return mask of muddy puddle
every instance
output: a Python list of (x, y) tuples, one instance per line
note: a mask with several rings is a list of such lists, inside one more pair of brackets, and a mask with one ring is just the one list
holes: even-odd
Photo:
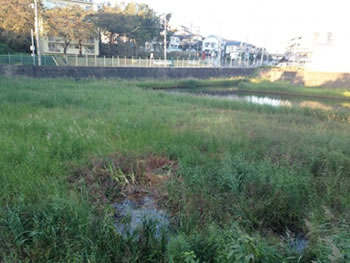
[(114, 209), (116, 210), (115, 217), (115, 226), (118, 233), (125, 237), (134, 235), (138, 233), (142, 228), (144, 224), (151, 224), (154, 228), (156, 238), (157, 237), (161, 237), (162, 231), (168, 231), (169, 223), (169, 217), (166, 211), (161, 209), (157, 208), (155, 200), (150, 196), (146, 196), (138, 202), (132, 200), (126, 199), (119, 202), (113, 204)]

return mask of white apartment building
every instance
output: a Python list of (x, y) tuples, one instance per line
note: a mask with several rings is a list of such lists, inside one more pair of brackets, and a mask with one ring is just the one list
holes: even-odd
[[(41, 50), (42, 54), (52, 55), (57, 54), (64, 54), (64, 39), (61, 37), (49, 36), (45, 36), (45, 34), (42, 34), (41, 41)], [(59, 7), (74, 6), (78, 6), (86, 10), (92, 10), (97, 11), (97, 6), (93, 0), (44, 0), (43, 3), (44, 7), (49, 9)], [(95, 56), (99, 56), (99, 39), (96, 37), (83, 41), (82, 46), (82, 55)], [(73, 40), (69, 45), (66, 51), (67, 55), (80, 55), (80, 50), (78, 41)]]

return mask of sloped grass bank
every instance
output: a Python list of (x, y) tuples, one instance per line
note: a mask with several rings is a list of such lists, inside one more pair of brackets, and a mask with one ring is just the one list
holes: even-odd
[[(0, 234), (0, 262), (252, 262), (345, 262), (349, 257), (350, 230), (349, 226), (350, 178), (350, 118), (346, 112), (326, 112), (307, 109), (275, 108), (213, 99), (170, 95), (138, 88), (139, 83), (126, 81), (34, 79), (22, 78), (16, 79), (0, 78)], [(137, 172), (136, 166), (147, 172), (147, 161), (138, 166), (135, 160), (92, 166), (90, 160), (109, 160), (116, 151), (121, 157), (160, 156), (176, 167), (164, 183), (165, 190), (158, 203), (171, 214), (171, 232), (160, 237), (155, 234), (154, 222), (145, 222), (137, 236), (121, 237), (115, 230), (114, 211), (107, 197), (101, 206), (101, 194), (114, 198)], [(308, 246), (299, 251), (294, 244), (298, 234), (303, 234)], [(71, 181), (77, 167), (86, 168), (79, 178)], [(108, 180), (108, 188), (93, 188), (101, 185), (99, 179)]]

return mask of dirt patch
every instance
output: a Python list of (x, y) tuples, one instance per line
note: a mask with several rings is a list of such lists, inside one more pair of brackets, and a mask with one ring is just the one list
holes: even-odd
[(85, 167), (75, 168), (73, 174), (68, 178), (68, 182), (78, 189), (87, 190), (90, 200), (94, 203), (101, 204), (112, 203), (127, 199), (137, 203), (142, 202), (147, 195), (157, 202), (167, 198), (167, 190), (166, 183), (172, 176), (176, 175), (177, 167), (177, 162), (169, 159), (166, 157), (149, 154), (144, 156), (126, 155), (116, 153), (105, 159), (91, 159), (90, 164)]

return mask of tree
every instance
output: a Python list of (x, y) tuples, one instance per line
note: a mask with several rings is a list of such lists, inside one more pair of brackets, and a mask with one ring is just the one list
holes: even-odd
[(11, 31), (19, 33), (26, 33), (30, 32), (30, 30), (34, 28), (34, 14), (33, 9), (29, 6), (34, 2), (31, 0), (9, 0), (5, 1), (1, 1), (0, 10), (0, 28), (7, 31)]
[(62, 37), (64, 40), (64, 54), (66, 54), (68, 48), (72, 41), (78, 41), (79, 47), (79, 52), (82, 56), (82, 46), (83, 41), (93, 38), (96, 34), (95, 26), (94, 25), (89, 17), (90, 13), (81, 8), (77, 6), (69, 6), (67, 7), (50, 9), (45, 12), (44, 20), (45, 22), (45, 31), (47, 35), (54, 36)]
[(148, 6), (144, 4), (130, 3), (129, 4), (113, 7), (105, 7), (96, 14), (92, 16), (92, 19), (102, 35), (108, 36), (108, 42), (110, 50), (117, 42), (117, 45), (121, 45), (138, 46), (143, 44), (147, 41), (151, 41), (159, 36), (161, 27), (160, 26), (160, 17)]
[(91, 20), (99, 30), (104, 35), (108, 36), (108, 41), (110, 46), (111, 46), (117, 41), (118, 37), (126, 32), (130, 31), (130, 25), (127, 17), (123, 14), (114, 9), (111, 8), (107, 10), (100, 10), (98, 13), (91, 16)]
[(34, 29), (34, 12), (30, 5), (34, 2), (31, 0), (2, 0), (0, 6), (0, 40), (4, 42), (9, 46), (16, 51), (22, 51), (26, 50), (29, 51), (30, 41), (30, 35), (31, 29)]

